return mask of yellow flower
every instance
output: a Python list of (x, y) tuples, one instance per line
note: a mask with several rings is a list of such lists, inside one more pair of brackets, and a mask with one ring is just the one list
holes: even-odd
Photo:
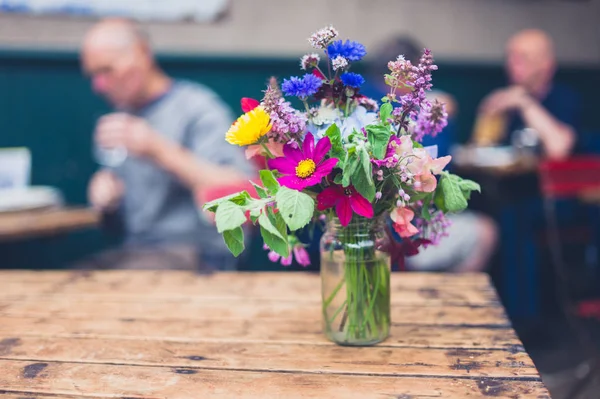
[(232, 144), (242, 146), (251, 145), (257, 143), (260, 138), (270, 131), (271, 128), (270, 117), (263, 108), (259, 106), (239, 117), (226, 133), (226, 141)]

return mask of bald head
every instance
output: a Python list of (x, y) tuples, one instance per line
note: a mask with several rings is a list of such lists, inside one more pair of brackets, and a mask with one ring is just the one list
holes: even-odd
[(154, 61), (146, 36), (140, 28), (133, 22), (123, 19), (106, 19), (93, 26), (85, 35), (82, 43), (81, 58), (83, 68), (85, 72), (92, 80), (92, 86), (95, 92), (104, 96), (116, 107), (126, 107), (134, 105), (143, 93), (144, 83), (155, 68)]
[(535, 29), (529, 29), (516, 33), (508, 42), (506, 48), (506, 65), (508, 74), (513, 84), (521, 85), (530, 91), (535, 92), (540, 90), (548, 85), (553, 77), (555, 69), (555, 61), (554, 46), (552, 40), (545, 32)]
[(101, 47), (107, 49), (126, 51), (130, 51), (136, 47), (140, 46), (144, 47), (148, 47), (147, 36), (138, 25), (128, 20), (114, 18), (116, 19), (107, 19), (100, 22), (93, 26), (86, 34), (83, 41), (83, 49)]

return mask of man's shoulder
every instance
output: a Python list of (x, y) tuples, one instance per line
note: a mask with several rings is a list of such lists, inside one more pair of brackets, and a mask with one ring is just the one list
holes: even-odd
[(222, 100), (216, 92), (212, 89), (205, 85), (200, 83), (187, 80), (176, 80), (174, 83), (174, 91), (175, 97), (179, 98), (183, 98), (187, 101), (191, 100), (200, 101), (215, 101), (222, 102)]

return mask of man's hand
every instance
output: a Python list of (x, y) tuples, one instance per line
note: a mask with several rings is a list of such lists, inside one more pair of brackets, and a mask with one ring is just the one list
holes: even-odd
[(108, 211), (115, 210), (118, 206), (121, 199), (124, 193), (124, 186), (122, 181), (112, 173), (108, 171), (98, 171), (92, 178), (88, 187), (88, 199), (91, 205), (96, 209), (100, 211)]
[(163, 140), (158, 133), (156, 133), (144, 119), (122, 113), (114, 113), (102, 117), (98, 122), (95, 133), (95, 141), (98, 146), (108, 148), (125, 147), (130, 155), (142, 157), (154, 157), (156, 153), (162, 145)]
[(483, 100), (481, 107), (481, 113), (488, 115), (496, 115), (510, 110), (519, 109), (525, 106), (531, 99), (525, 89), (519, 86), (512, 86), (507, 88), (501, 89), (493, 92)]

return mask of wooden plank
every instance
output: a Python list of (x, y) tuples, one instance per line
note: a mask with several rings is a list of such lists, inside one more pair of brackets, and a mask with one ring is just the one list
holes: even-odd
[(371, 374), (401, 376), (443, 376), (448, 377), (467, 376), (527, 378), (539, 376), (533, 362), (525, 352), (514, 353), (488, 350), (402, 348), (374, 347), (354, 348), (331, 345), (287, 344), (260, 342), (184, 342), (105, 339), (97, 338), (86, 339), (46, 337), (22, 337), (18, 339), (0, 336), (0, 342), (10, 342), (0, 354), (0, 359), (25, 360), (40, 362), (54, 362), (114, 364), (136, 366), (167, 366), (175, 368), (226, 369), (240, 369), (258, 371), (308, 372), (342, 374)]
[(107, 397), (120, 397), (154, 399), (167, 397), (171, 399), (188, 398), (244, 399), (269, 398), (319, 398), (378, 399), (424, 397), (440, 397), (454, 399), (463, 399), (468, 396), (476, 397), (550, 399), (548, 393), (539, 379), (515, 381), (509, 378), (469, 377), (465, 378), (405, 377), (384, 377), (376, 375), (349, 375), (309, 373), (255, 372), (244, 370), (212, 370), (187, 368), (104, 365), (72, 363), (39, 362), (8, 360), (0, 360), (0, 390), (36, 393), (53, 393), (59, 395), (81, 395), (86, 394)]
[[(193, 302), (205, 302), (235, 299), (242, 300), (250, 298), (254, 300), (317, 303), (322, 301), (318, 293), (299, 295), (283, 295), (279, 297), (275, 297), (264, 291), (251, 297), (243, 295), (239, 290), (236, 295), (221, 292), (217, 288), (198, 296), (198, 292), (189, 294), (181, 293), (174, 294), (155, 293), (132, 294), (125, 290), (112, 293), (92, 294), (83, 292), (75, 294), (69, 293), (60, 293), (48, 294), (44, 293), (32, 294), (0, 294), (0, 300), (7, 302), (12, 301), (36, 301), (43, 302), (57, 300), (79, 301), (86, 302), (98, 302), (108, 299), (112, 302), (168, 302), (172, 303)], [(466, 291), (462, 289), (447, 290), (429, 289), (394, 291), (391, 295), (391, 304), (406, 306), (412, 305), (417, 306), (470, 306), (491, 307), (500, 306), (494, 294), (474, 291)]]
[[(204, 298), (216, 300), (224, 297), (241, 298), (258, 298), (282, 301), (320, 301), (320, 281), (318, 275), (303, 273), (261, 273), (246, 275), (249, 279), (222, 279), (228, 276), (239, 276), (235, 274), (217, 274), (213, 276), (201, 277), (185, 273), (174, 273), (185, 278), (180, 281), (166, 280), (157, 275), (155, 282), (149, 279), (150, 273), (130, 273), (118, 274), (119, 278), (111, 280), (103, 279), (99, 281), (94, 277), (103, 274), (94, 274), (87, 278), (85, 274), (71, 274), (61, 280), (43, 283), (47, 274), (40, 274), (36, 284), (30, 281), (4, 281), (0, 299), (7, 301), (19, 301), (27, 298), (54, 295), (69, 296), (70, 300), (99, 301), (107, 297), (112, 301), (138, 301), (142, 300), (167, 301), (188, 301), (197, 298)], [(424, 281), (416, 274), (413, 279), (395, 275), (392, 279), (392, 304), (434, 306), (450, 305), (459, 306), (499, 306), (495, 291), (490, 287), (477, 289), (454, 285), (421, 285)], [(414, 276), (409, 273), (406, 277)]]
[[(122, 288), (132, 289), (138, 292), (143, 292), (149, 285), (160, 290), (165, 289), (169, 292), (176, 293), (178, 288), (189, 289), (209, 289), (215, 285), (231, 291), (242, 289), (253, 291), (253, 290), (268, 287), (284, 287), (293, 291), (314, 290), (315, 281), (319, 280), (318, 274), (309, 272), (288, 272), (282, 267), (282, 272), (227, 272), (208, 274), (199, 274), (183, 271), (128, 271), (118, 270), (96, 271), (40, 271), (10, 270), (0, 271), (0, 281), (4, 283), (13, 282), (40, 284), (56, 283), (68, 286), (86, 281), (94, 283), (95, 290), (100, 290), (104, 287), (116, 286)], [(418, 289), (423, 287), (440, 289), (447, 286), (457, 286), (477, 290), (490, 290), (489, 277), (483, 273), (452, 274), (407, 272), (407, 273), (392, 273), (392, 286)]]
[[(161, 320), (165, 321), (180, 320), (239, 319), (248, 320), (267, 319), (272, 318), (295, 323), (319, 322), (321, 317), (321, 307), (319, 303), (289, 302), (269, 301), (253, 299), (222, 299), (218, 301), (186, 302), (87, 302), (73, 301), (56, 297), (43, 302), (25, 300), (13, 302), (0, 301), (0, 316), (58, 317), (63, 318), (130, 318), (148, 320)], [(469, 323), (480, 325), (499, 325), (506, 326), (508, 322), (502, 308), (451, 306), (438, 307), (428, 306), (423, 307), (394, 305), (391, 309), (391, 318), (394, 323), (423, 325), (438, 324), (469, 325)]]
[(58, 399), (56, 398), (65, 399), (87, 399), (94, 398), (99, 399), (107, 396), (98, 396), (80, 395), (76, 396), (74, 395), (70, 395), (66, 396), (61, 394), (60, 396), (54, 394), (34, 393), (29, 392), (13, 393), (4, 392), (0, 391), (0, 399)]
[(20, 212), (0, 214), (0, 240), (12, 240), (37, 236), (48, 235), (66, 231), (91, 227), (98, 225), (99, 221), (99, 216), (96, 212), (89, 208), (61, 208), (55, 209)]
[[(89, 337), (110, 339), (167, 340), (189, 343), (211, 341), (305, 343), (332, 345), (323, 335), (321, 323), (317, 321), (302, 323), (282, 322), (276, 319), (264, 319), (259, 322), (252, 322), (248, 320), (174, 320), (167, 322), (161, 320), (117, 319), (93, 317), (84, 319), (58, 318), (0, 317), (0, 334), (10, 338), (28, 336), (81, 337)], [(519, 351), (522, 345), (511, 328), (502, 328), (451, 326), (392, 325), (389, 337), (383, 345), (425, 348), (464, 348), (503, 349), (511, 351)]]

